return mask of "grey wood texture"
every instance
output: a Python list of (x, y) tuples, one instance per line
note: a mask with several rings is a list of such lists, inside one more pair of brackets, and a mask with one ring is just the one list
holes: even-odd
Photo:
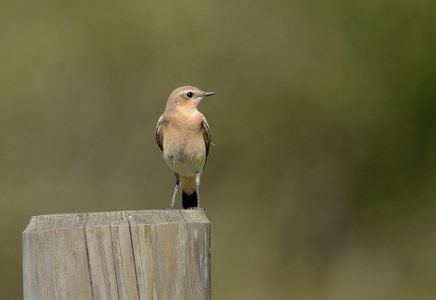
[(23, 233), (23, 268), (24, 300), (39, 299), (45, 300), (54, 299), (211, 299), (210, 260), (210, 223), (203, 210), (146, 210), (139, 211), (105, 212), (32, 216), (30, 223)]

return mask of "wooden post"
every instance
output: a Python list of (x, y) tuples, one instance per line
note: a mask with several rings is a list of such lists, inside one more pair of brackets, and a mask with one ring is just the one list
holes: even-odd
[(210, 260), (210, 224), (203, 210), (151, 210), (149, 211), (133, 211), (46, 215), (33, 217), (23, 234), (23, 260), (24, 300), (37, 299), (46, 300), (55, 299), (211, 299)]

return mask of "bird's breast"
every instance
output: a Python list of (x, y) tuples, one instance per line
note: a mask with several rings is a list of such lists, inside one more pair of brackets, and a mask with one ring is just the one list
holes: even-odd
[(185, 126), (168, 126), (163, 137), (163, 156), (170, 168), (180, 175), (194, 175), (201, 171), (205, 163), (206, 157), (206, 151), (204, 139), (199, 126), (198, 129), (194, 126), (187, 127)]

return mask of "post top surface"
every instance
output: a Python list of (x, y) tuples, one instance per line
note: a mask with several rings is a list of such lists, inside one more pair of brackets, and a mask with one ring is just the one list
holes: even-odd
[(32, 216), (31, 220), (24, 233), (35, 231), (42, 231), (58, 229), (86, 227), (91, 226), (95, 227), (104, 226), (118, 226), (123, 225), (127, 226), (144, 225), (152, 225), (182, 223), (210, 223), (204, 211), (205, 210), (139, 210), (135, 211), (121, 211), (103, 212), (52, 214), (48, 215)]

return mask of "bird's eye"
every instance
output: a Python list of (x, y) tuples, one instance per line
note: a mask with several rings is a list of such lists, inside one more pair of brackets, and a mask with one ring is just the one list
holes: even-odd
[(185, 95), (189, 98), (192, 98), (193, 97), (193, 93), (191, 92), (189, 92)]

